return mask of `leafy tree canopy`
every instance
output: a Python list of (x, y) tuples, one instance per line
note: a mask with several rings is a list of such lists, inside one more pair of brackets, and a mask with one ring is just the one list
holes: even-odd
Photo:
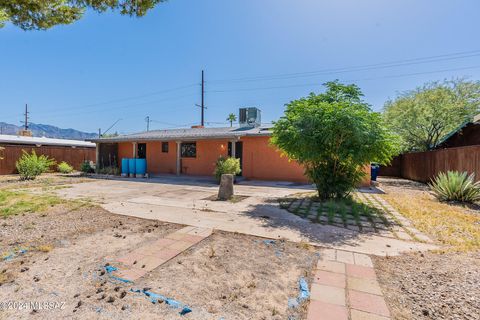
[(388, 163), (395, 154), (396, 150), (396, 138), (385, 128), (380, 114), (371, 111), (370, 106), (362, 100), (363, 95), (360, 89), (355, 85), (345, 85), (335, 81), (326, 83), (326, 92), (317, 95), (312, 93), (308, 97), (293, 101), (286, 105), (285, 114), (274, 124), (272, 142), (290, 158), (297, 161), (306, 168), (306, 173), (316, 185), (320, 198), (342, 197), (349, 193), (360, 181), (364, 175), (363, 167), (373, 162)]
[(157, 4), (167, 0), (0, 0), (0, 28), (4, 26), (8, 21), (24, 30), (45, 30), (60, 24), (70, 24), (80, 19), (83, 15), (86, 9), (91, 9), (97, 12), (104, 12), (108, 10), (117, 11), (124, 15), (135, 16), (140, 17), (145, 15), (149, 9), (153, 8)]
[(436, 146), (442, 138), (466, 121), (471, 121), (474, 115), (479, 114), (480, 100), (480, 82), (467, 81), (461, 79), (428, 83), (411, 91), (403, 93), (393, 101), (388, 101), (384, 107), (384, 115), (385, 121), (401, 138), (403, 151), (423, 151), (428, 150)]

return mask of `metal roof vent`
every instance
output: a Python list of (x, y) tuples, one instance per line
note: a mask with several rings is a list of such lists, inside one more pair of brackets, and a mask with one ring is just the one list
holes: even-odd
[(240, 108), (239, 111), (239, 123), (240, 127), (260, 127), (261, 125), (261, 110), (255, 107), (249, 107), (247, 108)]

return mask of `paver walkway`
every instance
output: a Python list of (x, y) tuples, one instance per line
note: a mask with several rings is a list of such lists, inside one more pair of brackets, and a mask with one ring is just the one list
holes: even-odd
[(168, 235), (164, 238), (159, 239), (135, 250), (119, 258), (114, 258), (111, 264), (118, 266), (118, 270), (112, 273), (113, 276), (130, 281), (135, 281), (149, 272), (178, 255), (192, 246), (203, 240), (212, 234), (212, 229), (208, 228), (203, 228), (188, 226), (174, 232)]
[(367, 255), (345, 251), (330, 249), (326, 249), (321, 252), (321, 257), (318, 263), (315, 271), (314, 280), (311, 287), (311, 295), (307, 318), (309, 320), (390, 320), (390, 313), (385, 301), (380, 287), (377, 281), (376, 276), (371, 259)]

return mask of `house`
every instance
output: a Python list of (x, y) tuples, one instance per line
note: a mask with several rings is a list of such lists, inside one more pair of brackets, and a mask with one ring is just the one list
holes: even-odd
[(16, 162), (22, 155), (24, 150), (30, 153), (33, 149), (39, 155), (45, 155), (56, 160), (57, 163), (65, 161), (77, 169), (80, 169), (81, 164), (86, 160), (90, 161), (95, 159), (95, 144), (91, 142), (74, 140), (60, 139), (56, 139), (41, 137), (33, 137), (28, 135), (0, 135), (0, 147), (4, 149), (0, 151), (0, 157), (3, 158), (0, 162), (0, 174), (12, 174), (16, 173)]
[(286, 181), (306, 183), (308, 179), (304, 173), (304, 168), (298, 163), (287, 158), (274, 146), (269, 143), (272, 132), (271, 127), (262, 125), (260, 119), (260, 110), (253, 108), (241, 108), (239, 116), (239, 127), (206, 128), (199, 126), (182, 129), (159, 130), (91, 140), (97, 144), (97, 163), (100, 167), (109, 166), (121, 166), (122, 158), (137, 158), (146, 159), (148, 175), (165, 174), (208, 176), (213, 175), (215, 164), (218, 158), (230, 156), (240, 159), (242, 174), (245, 179)]
[(461, 147), (475, 145), (480, 145), (480, 114), (474, 117), (473, 121), (466, 121), (456, 129), (451, 132), (442, 139), (435, 147), (435, 149), (441, 149), (457, 147)]
[(247, 179), (276, 180), (299, 182), (307, 182), (302, 166), (295, 162), (281, 156), (280, 151), (270, 145), (269, 140), (272, 132), (270, 127), (262, 126), (260, 122), (260, 110), (253, 108), (241, 108), (240, 113), (240, 127), (207, 128), (199, 126), (182, 129), (159, 130), (92, 140), (97, 143), (97, 162), (100, 166), (115, 165), (121, 166), (121, 158), (141, 158), (146, 159), (147, 171), (150, 175), (165, 174), (209, 176), (213, 174), (216, 162), (219, 157), (234, 157), (240, 159), (242, 171), (241, 175)]

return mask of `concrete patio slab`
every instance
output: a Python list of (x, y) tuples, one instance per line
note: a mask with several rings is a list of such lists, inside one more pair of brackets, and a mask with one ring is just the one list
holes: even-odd
[[(214, 229), (276, 239), (282, 238), (294, 242), (304, 242), (319, 246), (359, 253), (381, 255), (396, 255), (401, 252), (434, 249), (434, 245), (383, 237), (379, 234), (371, 233), (360, 233), (356, 231), (338, 227), (311, 223), (280, 208), (277, 199), (301, 192), (312, 192), (311, 186), (277, 182), (255, 182), (245, 181), (235, 186), (235, 194), (246, 196), (244, 200), (234, 203), (228, 202), (205, 200), (217, 194), (219, 187), (209, 181), (181, 179), (177, 180), (169, 177), (144, 180), (134, 180), (122, 179), (106, 180), (94, 179), (89, 183), (74, 184), (69, 188), (56, 190), (61, 195), (68, 198), (89, 198), (112, 213), (198, 227)], [(352, 262), (352, 255), (345, 253), (343, 257), (345, 262)]]

